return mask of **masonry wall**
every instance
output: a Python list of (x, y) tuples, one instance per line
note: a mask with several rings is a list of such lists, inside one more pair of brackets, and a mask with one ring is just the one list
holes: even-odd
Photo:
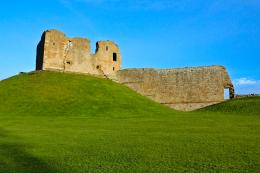
[(46, 30), (43, 34), (39, 43), (37, 47), (36, 70), (53, 70), (73, 72), (86, 73), (97, 75), (103, 75), (107, 76), (114, 75), (116, 71), (121, 70), (121, 58), (120, 51), (117, 45), (111, 41), (101, 41), (97, 42), (97, 46), (95, 54), (91, 53), (90, 41), (88, 39), (80, 38), (69, 38), (65, 36), (65, 34), (57, 30)]
[(178, 110), (183, 110), (187, 111), (192, 110), (214, 104), (224, 101), (224, 88), (234, 88), (227, 73), (225, 68), (222, 66), (210, 66), (208, 67), (185, 68), (173, 69), (151, 69), (147, 68), (139, 69), (128, 69), (122, 70), (117, 72), (117, 78), (119, 82), (128, 86), (139, 93), (150, 98), (155, 101), (169, 106)]

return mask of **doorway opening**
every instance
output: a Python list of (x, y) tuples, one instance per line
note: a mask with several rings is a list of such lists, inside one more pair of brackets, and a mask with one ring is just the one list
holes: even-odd
[(228, 88), (224, 88), (224, 100), (229, 100), (230, 98), (230, 89)]

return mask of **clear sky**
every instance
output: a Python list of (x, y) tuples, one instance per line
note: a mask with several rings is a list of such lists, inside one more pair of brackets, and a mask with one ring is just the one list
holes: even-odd
[(49, 29), (58, 29), (66, 33), (67, 36), (72, 37), (77, 36), (89, 38), (92, 42), (92, 49), (95, 50), (95, 42), (99, 40), (113, 40), (120, 46), (124, 68), (137, 67), (171, 68), (178, 67), (210, 65), (224, 65), (227, 69), (232, 78), (237, 93), (260, 93), (260, 0), (22, 0), (2, 0), (0, 6), (0, 61), (0, 80), (16, 74), (22, 71), (31, 71), (35, 69), (36, 46), (43, 31)]

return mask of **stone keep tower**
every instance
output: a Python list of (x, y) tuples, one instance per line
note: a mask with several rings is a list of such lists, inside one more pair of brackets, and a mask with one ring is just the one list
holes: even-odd
[(40, 41), (37, 47), (36, 70), (54, 70), (70, 72), (89, 73), (89, 74), (109, 76), (114, 76), (117, 71), (121, 69), (121, 57), (119, 48), (116, 44), (111, 41), (100, 41), (96, 43), (96, 49), (95, 54), (91, 54), (90, 42), (88, 39), (80, 38), (69, 38), (65, 36), (65, 34), (57, 30), (48, 30), (43, 33)]

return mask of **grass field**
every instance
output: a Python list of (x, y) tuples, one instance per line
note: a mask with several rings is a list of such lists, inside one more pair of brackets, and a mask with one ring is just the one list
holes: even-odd
[(252, 173), (260, 172), (260, 97), (248, 98), (230, 101), (203, 109), (187, 113), (175, 111), (142, 97), (126, 87), (104, 79), (81, 75), (50, 72), (41, 72), (18, 75), (0, 82), (0, 173), (52, 173), (61, 172), (65, 173), (106, 172), (221, 172), (248, 172)]

